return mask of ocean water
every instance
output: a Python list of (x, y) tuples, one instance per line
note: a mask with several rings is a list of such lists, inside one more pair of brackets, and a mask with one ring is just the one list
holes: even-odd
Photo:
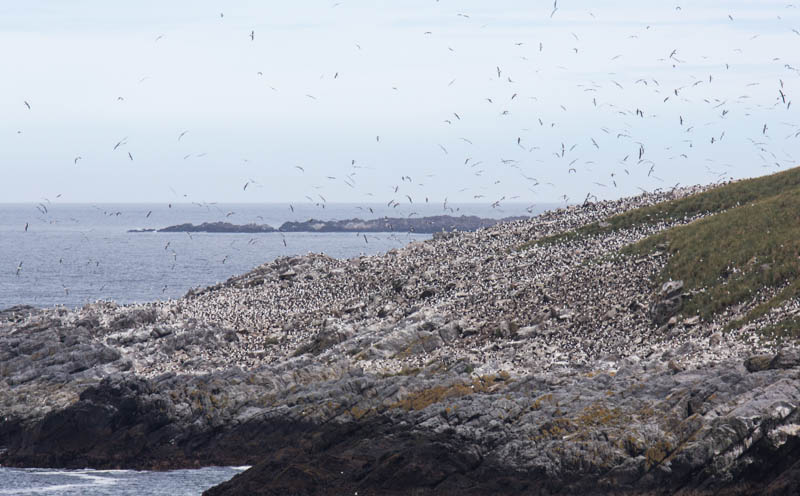
[(249, 467), (210, 467), (199, 469), (158, 472), (122, 470), (65, 470), (0, 468), (0, 495), (39, 495), (80, 496), (196, 496), (208, 489), (231, 478)]
[[(0, 309), (20, 304), (47, 307), (58, 305), (76, 307), (98, 300), (113, 300), (119, 303), (141, 302), (180, 297), (189, 289), (214, 284), (279, 257), (316, 252), (339, 258), (381, 253), (430, 236), (410, 233), (375, 233), (364, 236), (353, 233), (270, 233), (258, 234), (184, 233), (128, 233), (128, 229), (159, 228), (186, 222), (195, 223), (225, 221), (237, 224), (264, 223), (277, 227), (287, 220), (366, 218), (441, 215), (443, 205), (403, 205), (393, 208), (384, 205), (327, 204), (324, 208), (310, 203), (294, 205), (280, 204), (64, 204), (44, 201), (40, 204), (0, 204)], [(471, 205), (448, 205), (450, 215), (475, 215), (494, 218), (529, 214), (526, 204), (509, 204), (499, 208), (475, 203)], [(537, 214), (549, 206), (541, 205), (532, 211)]]

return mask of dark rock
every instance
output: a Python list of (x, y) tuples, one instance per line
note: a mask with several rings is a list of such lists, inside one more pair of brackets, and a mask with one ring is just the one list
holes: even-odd
[[(167, 227), (157, 230), (157, 232), (201, 232), (224, 233), (269, 233), (277, 231), (273, 227), (266, 225), (249, 224), (245, 225), (236, 225), (225, 222), (217, 221), (219, 222), (205, 222), (196, 226), (190, 223), (186, 223)], [(148, 232), (141, 230), (132, 230), (128, 232)]]
[(749, 358), (745, 360), (744, 365), (746, 369), (750, 372), (755, 372), (767, 370), (770, 368), (770, 365), (774, 357), (773, 355), (757, 355)]
[(789, 349), (787, 350), (782, 350), (776, 354), (769, 364), (769, 369), (787, 369), (800, 367), (800, 350), (796, 349)]
[(652, 320), (656, 325), (662, 325), (666, 323), (682, 309), (683, 303), (683, 281), (669, 281), (663, 284), (655, 300), (651, 305), (649, 309), (649, 313)]
[(172, 329), (162, 326), (156, 326), (152, 329), (151, 334), (151, 336), (155, 338), (161, 338), (169, 335), (173, 332)]
[(420, 294), (420, 298), (424, 299), (429, 298), (435, 295), (437, 291), (433, 288), (425, 288)]

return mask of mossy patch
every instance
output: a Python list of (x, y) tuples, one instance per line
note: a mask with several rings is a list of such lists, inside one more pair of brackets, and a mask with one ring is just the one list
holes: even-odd
[(411, 393), (399, 401), (391, 405), (390, 408), (400, 408), (406, 410), (422, 410), (433, 404), (440, 403), (445, 400), (469, 395), (477, 393), (487, 393), (493, 391), (498, 382), (506, 382), (509, 378), (509, 374), (504, 371), (497, 375), (488, 375), (475, 378), (471, 382), (465, 383), (459, 383), (443, 386), (436, 386)]

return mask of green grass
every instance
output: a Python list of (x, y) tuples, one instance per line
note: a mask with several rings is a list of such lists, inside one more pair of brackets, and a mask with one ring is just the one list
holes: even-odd
[[(666, 250), (669, 256), (666, 266), (654, 282), (659, 284), (668, 280), (683, 280), (686, 290), (693, 291), (693, 296), (684, 303), (684, 315), (700, 315), (705, 321), (737, 305), (767, 298), (738, 319), (728, 323), (726, 329), (738, 327), (766, 314), (791, 298), (800, 298), (800, 167), (771, 175), (732, 183), (692, 196), (629, 211), (578, 229), (528, 242), (519, 248), (566, 242), (588, 236), (603, 234), (637, 226), (692, 218), (700, 214), (710, 214), (699, 220), (663, 231), (623, 249), (621, 253), (639, 256)], [(758, 331), (766, 336), (787, 339), (800, 339), (800, 319), (790, 319)]]
[(772, 325), (766, 327), (760, 330), (760, 333), (768, 337), (779, 341), (788, 340), (795, 340), (800, 337), (800, 319), (796, 318), (789, 318)]
[[(666, 247), (670, 257), (657, 282), (673, 279), (683, 280), (686, 288), (705, 291), (694, 295), (684, 306), (684, 314), (699, 314), (705, 320), (734, 305), (752, 300), (765, 288), (777, 290), (777, 296), (759, 305), (737, 324), (751, 320), (761, 315), (790, 298), (800, 295), (800, 196), (800, 187), (795, 184), (800, 169), (766, 177), (762, 184), (772, 184), (774, 189), (750, 188), (727, 190), (732, 196), (719, 204), (735, 202), (742, 205), (691, 223), (661, 232), (624, 249), (625, 253), (641, 255)], [(791, 180), (777, 184), (774, 179)], [(762, 196), (754, 198), (756, 190)]]
[(518, 249), (525, 249), (533, 246), (567, 242), (581, 237), (607, 233), (640, 225), (691, 218), (699, 214), (716, 213), (743, 205), (798, 188), (800, 184), (800, 168), (795, 168), (772, 175), (740, 181), (715, 188), (705, 192), (687, 197), (633, 210), (611, 217), (605, 221), (589, 224), (578, 229), (542, 238), (524, 244)]

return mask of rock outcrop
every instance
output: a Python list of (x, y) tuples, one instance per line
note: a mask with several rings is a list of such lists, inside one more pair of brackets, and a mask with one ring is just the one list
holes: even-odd
[(668, 281), (663, 284), (649, 310), (653, 322), (657, 325), (662, 325), (666, 323), (673, 317), (679, 313), (683, 305), (683, 281)]

